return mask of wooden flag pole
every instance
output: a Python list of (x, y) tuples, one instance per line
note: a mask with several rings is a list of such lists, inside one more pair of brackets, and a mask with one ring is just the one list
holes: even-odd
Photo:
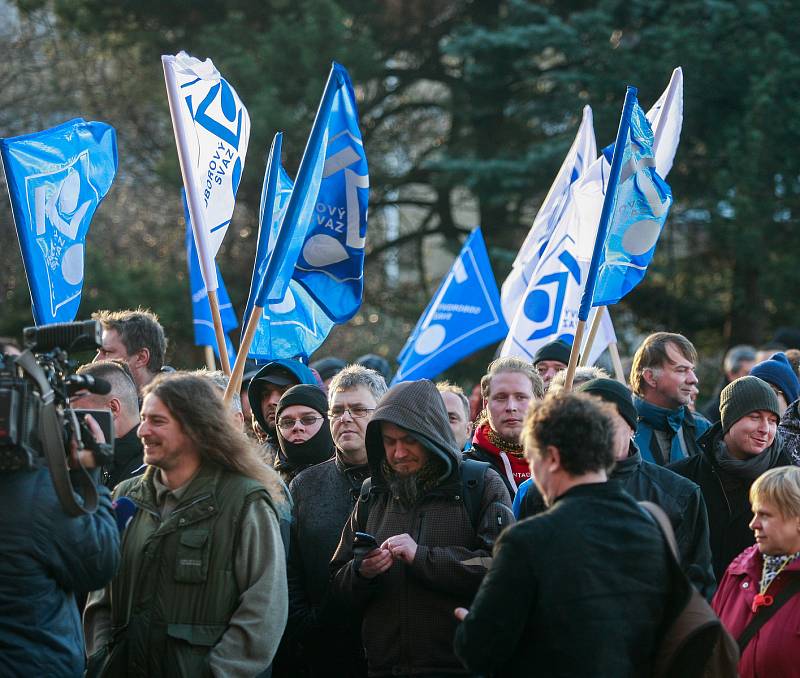
[(223, 397), (223, 401), (226, 405), (230, 403), (234, 393), (239, 393), (243, 379), (245, 363), (257, 328), (263, 312), (263, 307), (255, 306), (251, 311), (245, 331), (239, 349), (233, 371)]
[(205, 360), (207, 369), (211, 371), (215, 371), (216, 367), (214, 353), (212, 346), (208, 345), (204, 346)]
[(590, 328), (586, 343), (580, 357), (580, 366), (585, 366), (587, 365), (591, 349), (595, 339), (601, 323), (603, 314), (607, 311), (605, 306), (599, 306), (597, 310)]
[(567, 392), (571, 391), (578, 362), (580, 347), (585, 329), (586, 320), (579, 320), (577, 325), (566, 374), (564, 389)]
[(616, 379), (626, 385), (626, 381), (620, 356), (617, 342), (610, 343), (608, 348), (614, 369)]
[(217, 290), (208, 290), (208, 298), (213, 318), (214, 328), (220, 359), (220, 364), (225, 375), (230, 377), (231, 371), (224, 332), (222, 324), (217, 294)]

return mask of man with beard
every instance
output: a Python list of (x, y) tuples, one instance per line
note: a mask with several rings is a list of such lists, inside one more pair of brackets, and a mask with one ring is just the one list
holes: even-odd
[(472, 447), (465, 452), (465, 458), (490, 463), (503, 479), (512, 498), (516, 493), (519, 485), (530, 478), (530, 469), (524, 458), (520, 437), (524, 419), (531, 402), (544, 397), (544, 383), (531, 363), (515, 357), (503, 357), (490, 363), (487, 373), (481, 380), (481, 391), (484, 409), (476, 424)]
[[(335, 458), (305, 469), (292, 480), (290, 489), (294, 503), (288, 566), (289, 592), (289, 618), (285, 639), (295, 650), (292, 664), (279, 675), (294, 676), (355, 678), (366, 675), (366, 665), (361, 644), (359, 617), (346, 601), (335, 600), (330, 592), (329, 563), (338, 543), (343, 528), (358, 498), (362, 484), (369, 474), (365, 441), (366, 429), (379, 400), (388, 389), (383, 377), (375, 371), (359, 365), (351, 365), (336, 373), (329, 385), (330, 404), (325, 423), (328, 439), (333, 439)], [(278, 421), (286, 415), (287, 410), (281, 410)]]
[[(482, 467), (481, 491), (473, 505), (468, 495), (470, 484), (463, 482), (467, 469), (457, 449), (443, 402), (433, 382), (425, 380), (396, 384), (381, 400), (367, 428), (366, 445), (371, 473), (369, 492), (364, 492), (344, 529), (331, 565), (334, 590), (363, 610), (362, 639), (366, 648), (369, 675), (418, 676), (467, 675), (453, 653), (452, 640), (456, 624), (451, 612), (454, 606), (469, 604), (491, 562), (491, 551), (498, 534), (513, 521), (509, 497), (501, 478), (487, 466)], [(473, 517), (470, 506), (477, 508)]]

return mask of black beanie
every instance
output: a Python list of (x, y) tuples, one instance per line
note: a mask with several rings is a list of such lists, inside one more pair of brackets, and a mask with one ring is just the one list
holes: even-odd
[(723, 433), (727, 433), (737, 421), (751, 412), (763, 410), (771, 412), (780, 418), (781, 414), (776, 394), (767, 382), (755, 376), (746, 376), (734, 380), (723, 389), (720, 395), (720, 411)]
[(282, 410), (289, 406), (296, 405), (303, 405), (314, 409), (325, 417), (328, 410), (328, 402), (325, 394), (318, 386), (303, 384), (299, 384), (291, 387), (283, 394), (278, 403), (276, 410), (276, 418), (280, 416)]
[(584, 392), (596, 395), (607, 402), (615, 405), (619, 413), (635, 432), (637, 428), (638, 413), (633, 403), (631, 391), (623, 384), (616, 380), (605, 378), (595, 378), (576, 387), (575, 392)]
[(571, 346), (562, 340), (557, 340), (544, 345), (535, 353), (533, 361), (534, 366), (540, 361), (547, 360), (558, 361), (568, 366), (571, 350)]

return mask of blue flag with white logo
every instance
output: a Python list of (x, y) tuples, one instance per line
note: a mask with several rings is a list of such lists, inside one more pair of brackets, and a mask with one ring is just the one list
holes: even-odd
[[(287, 278), (284, 263), (296, 261), (297, 251), (304, 241), (296, 242), (304, 234), (295, 219), (289, 223), (285, 217), (293, 192), (293, 183), (280, 164), (281, 134), (275, 138), (268, 160), (262, 192), (260, 221), (256, 260), (245, 315), (244, 328), (254, 307), (264, 307), (248, 354), (250, 358), (261, 360), (301, 357), (307, 359), (324, 341), (334, 324), (320, 308), (304, 288), (295, 279)], [(270, 303), (269, 297), (275, 294), (281, 295), (278, 300)], [(266, 275), (268, 266), (273, 266), (269, 276)], [(276, 262), (270, 261), (274, 253)], [(288, 275), (293, 274), (290, 266)]]
[(624, 140), (622, 167), (615, 195), (607, 197), (615, 201), (593, 297), (593, 306), (599, 306), (615, 304), (638, 284), (645, 276), (672, 203), (671, 187), (656, 173), (656, 161), (653, 149), (654, 136), (650, 124), (637, 102), (631, 116), (629, 132)]
[[(186, 228), (186, 245), (193, 315), (194, 343), (198, 346), (212, 346), (218, 358), (219, 353), (208, 296), (208, 292), (201, 272), (199, 260), (186, 202), (185, 191), (182, 190)], [(239, 326), (233, 306), (227, 293), (218, 265), (216, 271), (218, 283), (217, 291), (221, 317), (228, 355), (235, 361), (235, 350), (233, 345), (227, 333)]]
[(400, 365), (392, 383), (434, 377), (464, 357), (487, 345), (500, 340), (506, 336), (508, 328), (502, 314), (500, 296), (480, 228), (476, 228), (466, 241), (458, 257), (412, 332), (398, 358)]
[(115, 128), (100, 122), (88, 122), (77, 118), (47, 130), (2, 140), (0, 146), (15, 223), (32, 300), (33, 316), (37, 325), (74, 320), (80, 304), (84, 275), (85, 241), (91, 220), (99, 204), (110, 188), (117, 170), (117, 149)]
[[(355, 315), (361, 304), (363, 293), (363, 270), (369, 190), (368, 166), (358, 123), (358, 114), (352, 85), (346, 70), (335, 62), (332, 67), (320, 107), (304, 157), (304, 163), (310, 154), (318, 154), (308, 160), (314, 166), (324, 157), (320, 184), (316, 196), (312, 221), (293, 276), (335, 323), (343, 323)], [(298, 188), (303, 196), (308, 188), (299, 186), (300, 178), (298, 173)]]

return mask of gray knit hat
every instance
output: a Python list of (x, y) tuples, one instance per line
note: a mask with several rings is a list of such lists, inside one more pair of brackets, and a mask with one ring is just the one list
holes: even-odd
[(744, 376), (733, 381), (724, 388), (720, 395), (720, 411), (723, 433), (727, 433), (732, 426), (741, 418), (754, 411), (762, 410), (771, 412), (780, 418), (781, 414), (777, 396), (768, 383), (758, 377), (750, 376)]

